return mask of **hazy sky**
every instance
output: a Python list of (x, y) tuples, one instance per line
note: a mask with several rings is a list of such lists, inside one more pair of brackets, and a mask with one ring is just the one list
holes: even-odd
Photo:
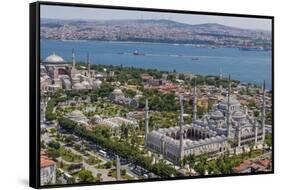
[(193, 24), (214, 23), (226, 25), (240, 28), (253, 29), (271, 30), (271, 19), (263, 19), (239, 17), (214, 16), (206, 15), (185, 14), (171, 13), (161, 13), (157, 12), (137, 11), (119, 10), (107, 9), (87, 8), (75, 7), (59, 6), (45, 5), (41, 5), (41, 18), (64, 19), (91, 19), (100, 20), (123, 19), (167, 19), (189, 24)]

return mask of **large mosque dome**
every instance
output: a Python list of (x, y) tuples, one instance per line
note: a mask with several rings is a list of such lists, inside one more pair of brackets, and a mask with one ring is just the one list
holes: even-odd
[(238, 120), (246, 118), (246, 116), (242, 111), (238, 110), (239, 111), (235, 111), (232, 116), (234, 118), (232, 119)]
[(57, 55), (54, 53), (52, 54), (45, 58), (46, 59), (42, 62), (46, 63), (50, 63), (53, 64), (51, 63), (55, 64), (60, 63), (64, 63), (65, 61), (64, 60), (61, 56)]

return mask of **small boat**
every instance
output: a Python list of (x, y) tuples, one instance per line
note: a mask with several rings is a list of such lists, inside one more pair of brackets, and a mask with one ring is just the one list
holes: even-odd
[(146, 55), (144, 53), (138, 52), (136, 49), (133, 53), (133, 55)]
[(196, 60), (200, 60), (199, 59), (198, 57), (194, 57), (190, 59), (194, 61)]
[(117, 54), (121, 54), (120, 55), (124, 54), (124, 52), (117, 52)]

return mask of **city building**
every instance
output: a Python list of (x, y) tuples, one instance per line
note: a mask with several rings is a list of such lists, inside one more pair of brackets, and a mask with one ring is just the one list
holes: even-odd
[(67, 114), (66, 113), (66, 117), (80, 124), (84, 124), (87, 125), (89, 121), (89, 119), (82, 113), (83, 112), (79, 110), (75, 110), (71, 112)]
[(53, 161), (48, 159), (45, 152), (43, 151), (41, 151), (40, 162), (40, 179), (41, 185), (51, 184), (55, 184), (56, 180), (56, 163)]
[(272, 163), (271, 160), (267, 159), (263, 159), (261, 160), (256, 161), (250, 160), (246, 160), (239, 165), (232, 169), (236, 173), (246, 173), (257, 172), (261, 172), (266, 171), (270, 169)]
[(112, 129), (116, 129), (120, 130), (119, 129), (122, 125), (129, 126), (129, 125), (135, 128), (139, 127), (138, 122), (134, 119), (129, 119), (121, 117), (117, 117), (105, 118), (104, 119), (99, 116), (95, 115), (97, 116), (94, 116), (95, 122), (98, 124), (103, 124), (111, 128)]
[(109, 98), (112, 102), (123, 105), (130, 105), (134, 107), (138, 107), (138, 100), (137, 102), (138, 97), (134, 98), (130, 98), (125, 96), (121, 89), (117, 89), (119, 88), (115, 89), (114, 89), (112, 93), (110, 94)]

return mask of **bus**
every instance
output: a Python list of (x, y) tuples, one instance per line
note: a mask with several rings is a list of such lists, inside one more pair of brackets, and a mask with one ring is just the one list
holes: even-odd
[(103, 150), (99, 150), (98, 152), (101, 156), (106, 157), (107, 156), (107, 152), (106, 152)]

